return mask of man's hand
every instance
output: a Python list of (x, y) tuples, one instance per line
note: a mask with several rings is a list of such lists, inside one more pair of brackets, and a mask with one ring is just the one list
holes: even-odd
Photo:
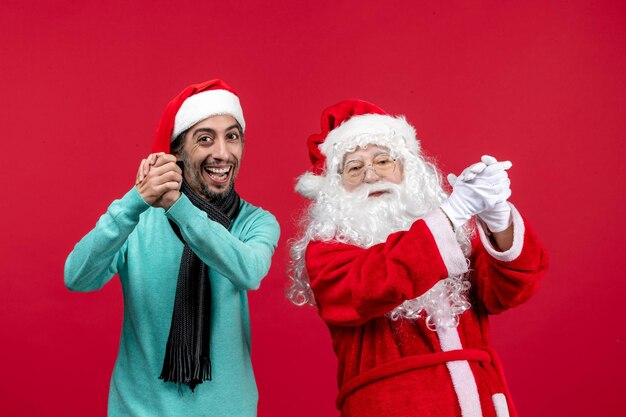
[(176, 157), (172, 155), (163, 153), (150, 155), (141, 162), (137, 175), (137, 182), (136, 187), (142, 198), (150, 205), (154, 207), (160, 207), (166, 210), (180, 197), (180, 185), (182, 181), (182, 172), (176, 163)]
[(147, 157), (141, 161), (138, 171), (136, 175), (136, 185), (143, 181), (143, 180), (149, 171), (151, 166), (155, 164), (159, 156), (165, 155), (164, 151), (151, 154)]
[(448, 180), (453, 187), (450, 197), (442, 204), (441, 208), (449, 218), (455, 229), (461, 226), (473, 216), (495, 207), (498, 203), (505, 202), (511, 194), (509, 187), (510, 183), (506, 171), (513, 165), (508, 161), (498, 162), (492, 157), (484, 155), (481, 162), (472, 165), (464, 170), (458, 178), (453, 174), (448, 175)]

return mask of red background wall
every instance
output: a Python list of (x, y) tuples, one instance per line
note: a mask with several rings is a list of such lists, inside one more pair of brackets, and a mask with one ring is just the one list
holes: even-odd
[(626, 10), (621, 1), (437, 2), (396, 1), (246, 2), (199, 2), (175, 5), (164, 2), (86, 2), (60, 1), (22, 2), (4, 0), (0, 6), (0, 98), (2, 190), (0, 225), (0, 359), (0, 409), (5, 416), (105, 416), (109, 379), (116, 354), (122, 314), (121, 290), (116, 279), (98, 293), (72, 294), (63, 287), (62, 267), (67, 254), (113, 200), (130, 188), (140, 159), (148, 153), (154, 129), (166, 102), (188, 84), (216, 77), (224, 78), (239, 91), (249, 125), (243, 167), (237, 186), (244, 198), (275, 213), (283, 229), (272, 269), (259, 292), (251, 294), (254, 363), (260, 392), (259, 416), (334, 416), (335, 364), (328, 333), (312, 308), (295, 308), (284, 299), (287, 239), (294, 236), (296, 215), (306, 203), (292, 191), (295, 178), (308, 167), (305, 138), (318, 129), (322, 108), (350, 96), (370, 100), (394, 114), (403, 113), (416, 128), (426, 151), (437, 157), (444, 171), (458, 171), (485, 153), (512, 160), (512, 199), (534, 226), (551, 253), (551, 265), (540, 293), (525, 305), (492, 319), (493, 341), (504, 361), (511, 389), (521, 416), (622, 416), (626, 401), (620, 387), (626, 373), (624, 321), (621, 306), (626, 288), (623, 264), (626, 62)]

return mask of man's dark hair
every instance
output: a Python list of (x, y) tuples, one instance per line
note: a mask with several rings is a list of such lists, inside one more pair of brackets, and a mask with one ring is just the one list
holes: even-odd
[(171, 143), (170, 146), (170, 150), (171, 154), (176, 155), (181, 155), (182, 153), (183, 148), (184, 144), (184, 137), (185, 135), (188, 131), (188, 129), (179, 134)]

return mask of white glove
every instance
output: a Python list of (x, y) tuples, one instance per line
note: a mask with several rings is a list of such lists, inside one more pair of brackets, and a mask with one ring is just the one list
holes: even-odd
[[(486, 210), (478, 214), (478, 216), (486, 225), (491, 232), (500, 232), (505, 230), (510, 226), (512, 221), (510, 205), (505, 200), (500, 202), (496, 203), (494, 207)], [(490, 166), (498, 162), (495, 158), (485, 155), (480, 159), (486, 166)]]
[[(449, 198), (442, 204), (441, 208), (449, 218), (455, 229), (461, 226), (474, 215), (481, 213), (486, 210), (494, 208), (497, 203), (504, 202), (511, 194), (509, 186), (510, 182), (506, 172), (512, 165), (509, 161), (499, 162), (494, 162), (492, 157), (485, 156), (481, 162), (472, 165), (464, 170), (458, 178), (453, 174), (448, 174), (448, 181), (453, 186), (453, 190)], [(490, 162), (489, 167), (484, 161)]]

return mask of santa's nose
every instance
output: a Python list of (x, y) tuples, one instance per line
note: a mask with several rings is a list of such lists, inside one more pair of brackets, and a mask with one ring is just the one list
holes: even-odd
[(377, 182), (380, 178), (380, 177), (371, 166), (369, 166), (365, 168), (365, 173), (364, 182), (367, 183), (373, 183)]

